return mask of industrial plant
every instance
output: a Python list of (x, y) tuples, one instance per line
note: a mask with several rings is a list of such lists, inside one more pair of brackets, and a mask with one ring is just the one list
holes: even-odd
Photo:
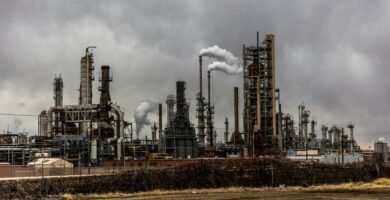
[[(262, 41), (257, 33), (256, 43), (242, 46), (242, 59), (237, 58), (231, 53), (216, 46), (203, 49), (194, 58), (199, 60), (199, 69), (199, 90), (196, 95), (196, 113), (190, 113), (190, 105), (186, 94), (187, 84), (183, 79), (172, 83), (172, 89), (176, 86), (176, 94), (168, 94), (160, 99), (142, 102), (135, 112), (134, 119), (112, 100), (110, 94), (110, 85), (115, 83), (111, 75), (115, 73), (115, 67), (104, 65), (100, 67), (98, 92), (93, 90), (93, 85), (98, 83), (95, 79), (94, 46), (87, 47), (80, 60), (80, 83), (78, 105), (63, 105), (63, 88), (65, 84), (61, 76), (56, 76), (53, 81), (54, 104), (38, 114), (38, 135), (14, 134), (9, 133), (0, 135), (0, 161), (15, 165), (24, 165), (41, 157), (61, 158), (77, 166), (101, 166), (103, 162), (134, 160), (186, 160), (206, 158), (255, 158), (267, 156), (280, 156), (296, 160), (329, 163), (348, 163), (363, 162), (364, 156), (354, 136), (354, 124), (336, 125), (323, 125), (313, 118), (308, 105), (297, 105), (297, 113), (287, 113), (282, 111), (281, 97), (283, 92), (275, 85), (277, 48), (275, 49), (275, 36), (267, 33)], [(233, 75), (242, 76), (242, 84), (228, 90), (234, 103), (229, 109), (233, 110), (234, 116), (219, 116), (214, 107), (219, 100), (212, 98), (211, 80), (217, 71)], [(224, 132), (217, 132), (214, 120), (216, 116), (224, 119)], [(150, 123), (146, 117), (149, 112), (158, 112), (158, 122)], [(144, 127), (149, 127), (150, 133), (144, 138), (139, 138), (139, 132)], [(207, 70), (207, 91), (203, 91), (204, 82), (203, 77), (205, 68)], [(203, 62), (205, 56), (216, 60), (206, 67)], [(217, 144), (216, 134), (223, 135), (224, 141)], [(92, 102), (93, 95), (100, 95), (100, 102)], [(231, 121), (235, 131), (229, 132)], [(191, 121), (191, 116), (196, 116), (197, 121)], [(375, 148), (382, 149), (388, 149), (378, 145)], [(293, 114), (298, 114), (298, 119), (293, 118)]]

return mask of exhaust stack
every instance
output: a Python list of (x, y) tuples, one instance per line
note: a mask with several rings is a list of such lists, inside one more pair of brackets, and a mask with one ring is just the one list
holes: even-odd
[(225, 138), (224, 136), (225, 142), (226, 145), (229, 141), (228, 142), (229, 129), (228, 131), (229, 127), (229, 124), (227, 116), (225, 119), (224, 125), (225, 123), (225, 136), (224, 134)]
[(213, 125), (213, 119), (214, 109), (212, 105), (211, 104), (211, 85), (210, 81), (211, 79), (210, 72), (209, 70), (207, 75), (208, 79), (208, 101), (207, 118), (207, 126), (208, 130), (207, 131), (209, 146), (211, 147), (215, 146), (213, 144), (213, 132), (214, 134)]
[(159, 123), (158, 121), (159, 125), (158, 125), (159, 127), (159, 140), (161, 140), (162, 136), (162, 105), (160, 102), (159, 107)]
[(244, 144), (244, 140), (243, 140), (240, 132), (239, 131), (239, 124), (238, 109), (239, 105), (238, 107), (239, 102), (238, 95), (238, 87), (234, 87), (234, 131), (231, 137), (231, 143), (235, 144)]
[(202, 83), (203, 82), (202, 77), (202, 56), (199, 56), (199, 93), (197, 97), (197, 109), (198, 127), (198, 132), (199, 144), (202, 148), (205, 144), (205, 118), (206, 118), (204, 113), (205, 109), (205, 105), (204, 102), (205, 100), (203, 96), (202, 89), (203, 88)]

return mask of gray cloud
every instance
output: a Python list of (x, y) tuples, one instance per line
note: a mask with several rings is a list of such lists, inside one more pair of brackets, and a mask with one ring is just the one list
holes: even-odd
[[(320, 123), (346, 124), (349, 120), (356, 124), (357, 138), (368, 144), (380, 136), (377, 132), (387, 132), (390, 94), (386, 89), (390, 82), (389, 55), (389, 5), (388, 1), (340, 1), (336, 3), (325, 1), (187, 1), (117, 1), (109, 3), (105, 1), (0, 1), (0, 62), (0, 94), (2, 98), (0, 107), (3, 112), (36, 114), (53, 104), (52, 95), (52, 80), (55, 74), (61, 73), (64, 80), (64, 104), (77, 104), (79, 77), (79, 62), (86, 46), (96, 45), (95, 55), (97, 69), (104, 64), (110, 64), (115, 79), (112, 85), (112, 99), (125, 109), (126, 117), (129, 121), (138, 103), (147, 98), (153, 98), (163, 102), (166, 95), (175, 91), (175, 80), (187, 80), (187, 96), (194, 99), (198, 89), (198, 53), (201, 48), (218, 45), (238, 56), (242, 51), (242, 44), (255, 44), (256, 31), (260, 31), (261, 39), (265, 33), (274, 33), (276, 37), (277, 69), (277, 85), (281, 90), (283, 110), (296, 116), (297, 105), (304, 101)], [(232, 122), (233, 86), (242, 87), (242, 77), (213, 73), (212, 98), (216, 105), (216, 127), (223, 127), (223, 120), (227, 116)], [(36, 131), (36, 118), (23, 118), (23, 127), (32, 132)], [(13, 119), (2, 116), (0, 128), (13, 123)], [(195, 103), (192, 99), (191, 118), (195, 124)], [(97, 85), (95, 81), (94, 100), (98, 100)], [(212, 59), (205, 59), (204, 67), (211, 63)], [(221, 139), (223, 130), (218, 129)]]

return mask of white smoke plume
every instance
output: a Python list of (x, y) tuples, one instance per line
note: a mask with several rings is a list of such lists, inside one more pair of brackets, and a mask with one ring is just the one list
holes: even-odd
[(136, 134), (138, 139), (139, 135), (139, 134), (142, 129), (144, 126), (145, 125), (150, 125), (151, 122), (150, 121), (147, 117), (150, 112), (154, 112), (157, 110), (158, 106), (158, 101), (153, 99), (149, 99), (140, 103), (137, 107), (134, 113), (134, 120), (136, 124)]
[(241, 67), (234, 65), (228, 65), (227, 63), (223, 62), (216, 61), (209, 65), (208, 64), (208, 69), (209, 71), (216, 70), (224, 72), (228, 74), (233, 75), (242, 73), (243, 70), (242, 67)]
[(379, 137), (377, 141), (381, 143), (385, 143), (385, 141), (386, 141), (384, 137)]
[(230, 52), (224, 49), (223, 49), (216, 45), (213, 46), (205, 49), (201, 49), (199, 54), (202, 56), (206, 56), (212, 58), (214, 58), (219, 61), (227, 63), (229, 65), (238, 65), (239, 63), (239, 59), (236, 57)]
[(217, 46), (218, 45), (213, 46), (205, 49), (201, 49), (199, 53), (202, 56), (206, 56), (212, 58), (214, 58), (218, 61), (211, 63), (213, 64), (208, 65), (208, 69), (209, 71), (216, 70), (224, 72), (228, 74), (233, 75), (242, 73), (243, 69), (238, 58), (236, 57), (230, 52)]

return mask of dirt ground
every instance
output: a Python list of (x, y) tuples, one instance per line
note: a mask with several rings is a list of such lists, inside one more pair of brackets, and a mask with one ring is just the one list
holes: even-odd
[(237, 187), (215, 188), (195, 189), (173, 190), (154, 190), (142, 192), (130, 193), (122, 193), (118, 192), (114, 193), (76, 194), (71, 194), (55, 195), (46, 197), (47, 200), (58, 199), (80, 199), (84, 200), (97, 199), (111, 199), (134, 200), (156, 200), (160, 199), (173, 200), (201, 200), (205, 199), (210, 200), (222, 200), (245, 199), (268, 199), (275, 200), (282, 199), (297, 200), (312, 199), (323, 200), (327, 199), (334, 200), (340, 200), (355, 199), (359, 200), (390, 199), (390, 178), (380, 178), (370, 182), (350, 182), (338, 184), (329, 184), (309, 186), (288, 186), (280, 185), (276, 187)]
[(281, 199), (300, 200), (312, 199), (323, 200), (345, 200), (350, 199), (359, 200), (390, 199), (390, 191), (385, 191), (377, 190), (379, 191), (349, 192), (316, 192), (294, 191), (293, 192), (287, 191), (282, 191), (278, 192), (272, 191), (255, 192), (251, 191), (250, 192), (218, 193), (214, 193), (202, 192), (198, 193), (186, 192), (175, 192), (164, 194), (138, 195), (114, 196), (110, 197), (80, 198), (81, 199), (115, 199), (138, 200), (159, 200), (157, 199), (176, 200), (182, 199), (191, 200), (199, 200), (203, 199), (214, 200), (223, 200), (246, 199), (266, 199), (277, 200)]
[(206, 189), (192, 189), (177, 191), (155, 190), (155, 191), (135, 193), (115, 193), (83, 195), (75, 195), (74, 199), (114, 199), (137, 200), (158, 200), (156, 199), (177, 200), (181, 199), (190, 200), (198, 200), (202, 199), (215, 200), (251, 199), (266, 199), (277, 200), (281, 199), (298, 200), (312, 199), (321, 200), (344, 200), (355, 199), (359, 200), (390, 199), (390, 179), (385, 179), (381, 178), (369, 183), (357, 182), (359, 183), (348, 183), (333, 185), (322, 185), (307, 187), (279, 187), (269, 188), (265, 187), (259, 188), (232, 187), (228, 188)]

